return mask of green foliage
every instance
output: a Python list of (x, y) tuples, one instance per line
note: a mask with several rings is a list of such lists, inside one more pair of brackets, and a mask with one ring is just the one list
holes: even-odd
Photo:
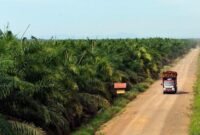
[(194, 88), (195, 96), (194, 95), (193, 111), (192, 118), (190, 126), (190, 135), (200, 135), (200, 112), (199, 114), (200, 110), (200, 57), (199, 55), (199, 60), (198, 64), (199, 62), (198, 67), (199, 67), (198, 74), (198, 80), (197, 78), (196, 84)]
[(14, 134), (11, 127), (10, 123), (0, 114), (0, 135), (13, 135)]
[(42, 129), (38, 128), (37, 129), (34, 125), (26, 123), (23, 123), (15, 121), (11, 121), (8, 123), (10, 123), (12, 130), (13, 128), (14, 134), (15, 135), (46, 135), (46, 134)]
[[(178, 57), (185, 54), (190, 48), (195, 47), (195, 42), (188, 40), (164, 39), (159, 38), (143, 39), (124, 39), (80, 40), (40, 40), (34, 37), (29, 40), (25, 38), (21, 40), (17, 39), (10, 30), (5, 32), (0, 32), (0, 122), (0, 134), (5, 135), (13, 134), (12, 131), (18, 134), (25, 135), (38, 135), (46, 133), (49, 135), (64, 135), (68, 134), (77, 127), (86, 122), (93, 116), (104, 110), (109, 110), (103, 114), (104, 120), (96, 119), (93, 123), (93, 128), (87, 129), (93, 132), (97, 129), (98, 125), (110, 117), (128, 102), (133, 99), (137, 95), (128, 92), (123, 98), (116, 98), (112, 88), (114, 82), (127, 82), (128, 86), (128, 90), (135, 92), (140, 92), (147, 88), (148, 84), (142, 82), (149, 80), (158, 78), (160, 70), (163, 66), (168, 64)], [(110, 107), (113, 103), (115, 107)]]

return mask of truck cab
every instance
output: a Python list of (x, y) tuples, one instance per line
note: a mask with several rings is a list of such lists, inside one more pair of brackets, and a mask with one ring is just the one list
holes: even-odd
[(176, 93), (177, 91), (177, 72), (173, 71), (165, 71), (167, 72), (163, 72), (162, 77), (162, 81), (163, 91), (164, 95), (166, 93)]

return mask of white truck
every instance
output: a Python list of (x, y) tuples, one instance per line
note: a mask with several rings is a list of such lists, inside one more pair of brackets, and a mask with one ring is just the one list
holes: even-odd
[(167, 72), (163, 72), (162, 75), (162, 82), (163, 90), (163, 94), (168, 93), (174, 93), (174, 95), (177, 91), (177, 74), (178, 76), (177, 72), (173, 71), (165, 71)]

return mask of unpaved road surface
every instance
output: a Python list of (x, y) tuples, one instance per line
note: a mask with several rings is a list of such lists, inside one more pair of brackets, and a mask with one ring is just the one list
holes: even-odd
[(199, 52), (199, 49), (193, 49), (176, 64), (170, 69), (178, 72), (178, 94), (162, 94), (161, 80), (157, 81), (153, 84), (150, 87), (147, 91), (141, 94), (133, 101), (128, 104), (121, 113), (111, 120), (102, 126), (100, 132), (104, 135), (188, 135), (188, 127), (190, 122), (191, 106), (193, 98), (193, 88), (196, 78), (197, 64), (197, 60)]

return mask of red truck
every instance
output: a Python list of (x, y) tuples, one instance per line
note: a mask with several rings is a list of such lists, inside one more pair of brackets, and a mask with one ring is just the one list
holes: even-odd
[(177, 74), (178, 76), (177, 72), (173, 71), (166, 71), (162, 73), (162, 82), (163, 90), (163, 94), (168, 93), (174, 93), (174, 95), (177, 91)]

